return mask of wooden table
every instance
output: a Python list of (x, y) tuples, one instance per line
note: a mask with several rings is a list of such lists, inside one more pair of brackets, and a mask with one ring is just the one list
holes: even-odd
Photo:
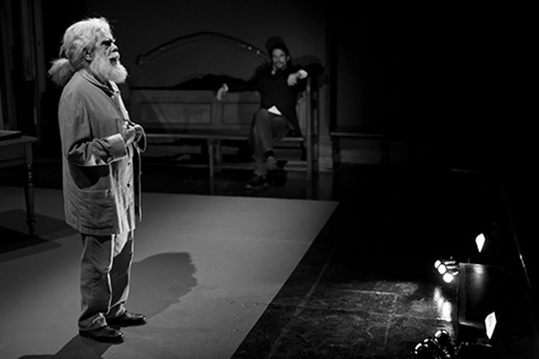
[(32, 173), (33, 158), (32, 145), (38, 141), (36, 137), (23, 136), (18, 137), (3, 139), (0, 138), (0, 168), (4, 168), (18, 166), (24, 166), (25, 170), (25, 177), (24, 184), (26, 205), (27, 217), (27, 223), (29, 230), (29, 235), (34, 236), (35, 217), (34, 208), (34, 189)]

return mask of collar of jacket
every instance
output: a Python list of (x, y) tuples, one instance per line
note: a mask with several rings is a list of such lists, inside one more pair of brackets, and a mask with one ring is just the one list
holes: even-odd
[(118, 87), (117, 84), (111, 81), (108, 81), (109, 86), (106, 85), (101, 82), (92, 74), (86, 69), (82, 69), (81, 71), (80, 69), (81, 76), (82, 76), (94, 85), (98, 87), (104, 91), (107, 95), (112, 97), (113, 95), (118, 93), (120, 92)]

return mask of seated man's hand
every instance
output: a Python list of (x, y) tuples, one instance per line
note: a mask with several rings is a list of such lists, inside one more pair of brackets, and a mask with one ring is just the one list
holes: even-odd
[(228, 87), (226, 83), (224, 83), (219, 89), (217, 92), (216, 97), (218, 101), (222, 101), (222, 100), (228, 91)]
[(298, 72), (292, 73), (288, 76), (287, 82), (289, 86), (293, 86), (297, 84), (298, 80), (306, 78), (308, 75), (306, 71), (304, 70), (299, 70)]

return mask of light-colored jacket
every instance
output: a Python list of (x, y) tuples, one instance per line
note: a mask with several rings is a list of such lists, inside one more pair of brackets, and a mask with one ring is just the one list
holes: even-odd
[(135, 229), (137, 216), (141, 220), (140, 159), (140, 152), (145, 150), (146, 140), (144, 133), (137, 143), (127, 146), (120, 133), (125, 121), (130, 121), (128, 114), (122, 101), (119, 89), (115, 83), (110, 82), (110, 87), (103, 85), (84, 69), (74, 74), (63, 90), (59, 104), (59, 124), (62, 146), (64, 209), (66, 223), (81, 233), (96, 235), (107, 235), (123, 233)]

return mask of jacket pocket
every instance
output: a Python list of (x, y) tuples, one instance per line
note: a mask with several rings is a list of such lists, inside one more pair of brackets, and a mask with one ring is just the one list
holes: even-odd
[(88, 229), (93, 230), (109, 229), (113, 227), (116, 222), (115, 200), (110, 189), (105, 189), (103, 190), (80, 190), (81, 207), (80, 210), (80, 221), (82, 226)]

